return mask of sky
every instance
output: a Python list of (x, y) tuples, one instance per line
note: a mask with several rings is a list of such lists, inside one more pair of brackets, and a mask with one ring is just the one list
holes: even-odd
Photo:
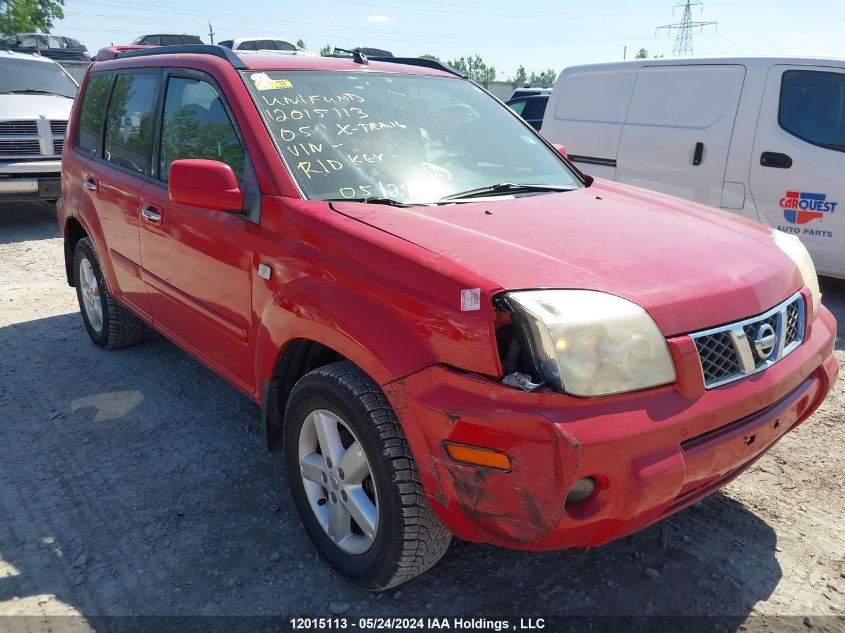
[[(292, 41), (302, 38), (308, 48), (317, 51), (326, 44), (347, 48), (362, 46), (384, 48), (399, 56), (418, 56), (429, 52), (445, 60), (477, 54), (497, 69), (500, 81), (513, 76), (520, 64), (531, 70), (560, 69), (576, 64), (622, 60), (627, 46), (627, 59), (643, 47), (652, 55), (672, 56), (674, 33), (656, 32), (658, 26), (679, 22), (683, 11), (675, 8), (673, 0), (587, 0), (583, 2), (490, 0), (460, 3), (452, 0), (307, 0), (300, 2), (261, 0), (176, 0), (65, 0), (65, 19), (56, 22), (51, 32), (80, 38), (94, 52), (104, 45), (127, 43), (141, 34), (168, 32), (196, 34), (208, 41), (209, 20), (215, 32), (215, 40), (268, 35)], [(693, 20), (719, 22), (693, 34), (694, 56), (784, 55), (845, 58), (845, 37), (841, 37), (845, 16), (845, 3), (840, 0), (704, 0), (703, 6), (693, 8)]]

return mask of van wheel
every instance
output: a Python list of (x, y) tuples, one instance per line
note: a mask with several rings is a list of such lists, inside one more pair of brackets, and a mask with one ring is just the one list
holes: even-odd
[(109, 290), (90, 239), (86, 237), (79, 240), (74, 253), (74, 281), (81, 313), (87, 332), (94, 343), (106, 349), (114, 349), (131, 345), (140, 341), (144, 333), (144, 324), (142, 320), (116, 302)]
[(359, 585), (372, 590), (383, 590), (405, 582), (424, 572), (438, 562), (449, 546), (451, 534), (436, 517), (427, 502), (411, 452), (396, 416), (378, 385), (354, 364), (344, 361), (320, 367), (307, 374), (296, 383), (288, 401), (285, 418), (284, 455), (290, 489), (305, 528), (320, 552), (336, 570)]

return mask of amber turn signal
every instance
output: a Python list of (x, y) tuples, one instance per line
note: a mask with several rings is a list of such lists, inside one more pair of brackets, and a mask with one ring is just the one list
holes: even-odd
[(511, 471), (511, 464), (509, 456), (502, 452), (491, 449), (476, 447), (448, 442), (444, 442), (444, 447), (448, 455), (454, 460), (463, 463), (506, 471)]

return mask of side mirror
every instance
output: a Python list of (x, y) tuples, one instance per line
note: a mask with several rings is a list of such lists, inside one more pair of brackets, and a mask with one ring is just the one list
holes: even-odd
[(241, 211), (244, 206), (244, 192), (240, 188), (236, 177), (231, 167), (219, 161), (202, 159), (179, 159), (171, 164), (168, 188), (170, 199), (175, 203), (218, 211)]
[(565, 146), (562, 144), (552, 144), (554, 148), (563, 158), (568, 159), (568, 153)]

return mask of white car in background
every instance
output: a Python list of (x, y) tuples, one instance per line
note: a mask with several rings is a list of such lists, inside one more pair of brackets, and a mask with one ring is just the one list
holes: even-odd
[(799, 237), (811, 254), (820, 273), (845, 279), (845, 206), (845, 113), (845, 59), (747, 58), (644, 60), (568, 67), (557, 79), (544, 116), (541, 133), (551, 142), (564, 144), (572, 161), (590, 175), (650, 189), (731, 211)]
[(0, 50), (0, 202), (33, 199), (57, 200), (61, 194), (60, 180), (61, 160), (67, 122), (78, 87), (72, 77), (57, 63), (45, 57)]
[(318, 56), (318, 54), (300, 47), (295, 44), (285, 40), (272, 37), (258, 37), (256, 38), (237, 38), (218, 42), (218, 44), (236, 51), (239, 53), (252, 51), (273, 52), (281, 54), (285, 54), (307, 56)]

